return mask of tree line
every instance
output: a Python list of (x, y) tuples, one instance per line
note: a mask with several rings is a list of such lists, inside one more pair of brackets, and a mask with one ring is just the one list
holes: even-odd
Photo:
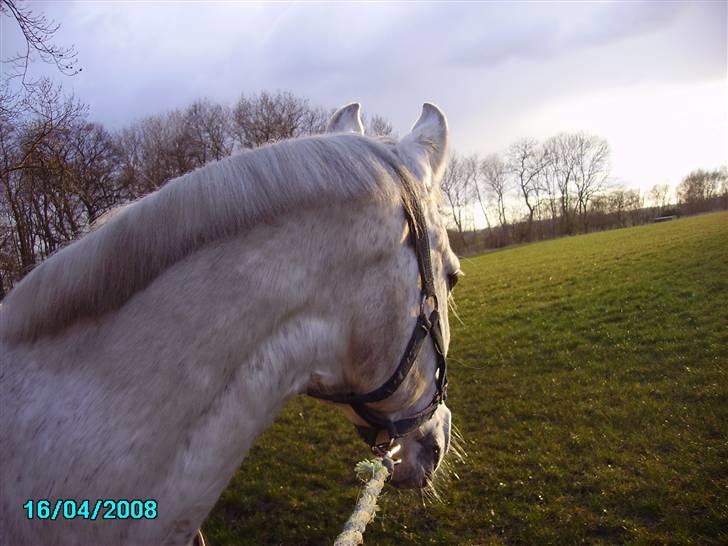
[[(41, 79), (12, 107), (0, 108), (0, 297), (39, 262), (75, 238), (106, 211), (160, 188), (165, 182), (239, 150), (279, 140), (322, 132), (332, 111), (286, 91), (242, 95), (231, 107), (202, 98), (184, 108), (151, 116), (114, 132), (88, 119), (88, 108), (73, 98), (64, 96), (60, 87)], [(454, 152), (442, 181), (444, 211), (452, 219), (454, 244), (461, 252), (645, 222), (670, 207), (671, 192), (668, 185), (657, 185), (645, 196), (636, 190), (609, 188), (609, 145), (603, 138), (583, 133), (563, 133), (542, 142), (526, 138), (513, 143), (503, 154), (461, 156)], [(692, 172), (677, 188), (677, 199), (685, 213), (700, 212), (720, 201), (725, 208), (728, 204), (728, 184), (725, 170)], [(373, 116), (366, 125), (369, 134), (392, 134), (392, 125), (381, 116)], [(476, 231), (471, 211), (478, 210), (486, 228)], [(645, 210), (646, 197), (657, 210)]]
[(531, 138), (523, 138), (513, 143), (503, 152), (482, 157), (478, 154), (464, 155), (453, 152), (443, 179), (443, 213), (449, 216), (454, 233), (450, 240), (459, 251), (469, 252), (518, 243), (645, 223), (664, 215), (689, 214), (728, 207), (728, 172), (725, 167), (711, 171), (697, 170), (686, 176), (674, 191), (668, 184), (656, 184), (646, 193), (617, 186), (610, 177), (610, 146), (604, 138), (582, 132), (557, 134), (541, 142)]
[[(109, 131), (101, 124), (89, 121), (87, 106), (62, 94), (61, 88), (47, 80), (38, 81), (17, 106), (0, 110), (0, 297), (38, 263), (80, 234), (101, 215), (118, 205), (131, 201), (159, 188), (167, 181), (240, 150), (279, 140), (323, 132), (333, 110), (313, 105), (306, 99), (286, 91), (242, 95), (234, 105), (228, 106), (201, 99), (184, 108), (149, 117), (116, 131)], [(369, 134), (390, 134), (392, 125), (380, 115), (365, 120)]]

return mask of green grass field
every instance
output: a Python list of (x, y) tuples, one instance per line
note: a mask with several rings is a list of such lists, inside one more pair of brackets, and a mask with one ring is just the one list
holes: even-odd
[[(658, 224), (533, 244), (462, 260), (466, 276), (454, 291), (462, 325), (451, 315), (450, 406), (468, 456), (464, 462), (452, 461), (452, 472), (439, 491), (443, 502), (424, 502), (416, 495), (386, 487), (379, 516), (366, 532), (366, 544), (728, 544), (728, 213), (718, 213)], [(291, 401), (272, 429), (262, 436), (217, 504), (204, 528), (213, 546), (240, 544), (330, 544), (355, 504), (358, 487), (352, 468), (368, 451), (342, 417), (322, 403), (302, 398)]]

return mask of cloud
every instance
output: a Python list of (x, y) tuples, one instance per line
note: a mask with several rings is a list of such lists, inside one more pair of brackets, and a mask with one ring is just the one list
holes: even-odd
[[(432, 100), (444, 108), (450, 120), (454, 144), (463, 150), (488, 152), (504, 148), (511, 140), (530, 133), (527, 115), (591, 96), (629, 95), (629, 89), (699, 84), (704, 81), (727, 80), (726, 2), (594, 2), (590, 3), (360, 3), (266, 4), (159, 2), (49, 2), (32, 4), (62, 24), (59, 43), (75, 43), (84, 72), (63, 84), (91, 106), (92, 117), (116, 129), (140, 117), (187, 105), (199, 96), (230, 104), (243, 93), (284, 88), (310, 99), (312, 103), (331, 108), (356, 99), (363, 103), (365, 112), (385, 114), (402, 135), (417, 118), (422, 101)], [(671, 94), (674, 109), (690, 109), (676, 94)]]
[(513, 6), (497, 4), (485, 13), (481, 21), (487, 20), (487, 25), (470, 24), (467, 43), (454, 51), (450, 58), (453, 62), (480, 65), (492, 65), (515, 59), (543, 61), (586, 47), (593, 47), (616, 42), (663, 28), (676, 19), (681, 11), (681, 5), (673, 2), (621, 2), (607, 3), (518, 4)]

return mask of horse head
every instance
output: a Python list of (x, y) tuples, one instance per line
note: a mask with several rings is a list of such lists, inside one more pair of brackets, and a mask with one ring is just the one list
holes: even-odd
[[(352, 333), (353, 341), (345, 363), (344, 385), (319, 384), (308, 393), (340, 405), (376, 454), (382, 455), (397, 443), (400, 447), (392, 480), (393, 485), (406, 488), (425, 487), (430, 481), (450, 447), (451, 413), (445, 404), (447, 384), (446, 358), (450, 337), (447, 303), (460, 271), (458, 260), (450, 248), (445, 224), (438, 210), (440, 190), (439, 183), (446, 164), (448, 132), (446, 117), (436, 106), (426, 103), (420, 117), (409, 134), (399, 141), (386, 138), (379, 141), (390, 151), (390, 165), (400, 178), (402, 199), (400, 228), (404, 234), (399, 238), (395, 254), (383, 251), (383, 255), (391, 256), (380, 278), (367, 274), (358, 282), (362, 303), (354, 306), (353, 324), (362, 325)], [(363, 134), (359, 103), (353, 103), (338, 110), (328, 124), (328, 132)]]

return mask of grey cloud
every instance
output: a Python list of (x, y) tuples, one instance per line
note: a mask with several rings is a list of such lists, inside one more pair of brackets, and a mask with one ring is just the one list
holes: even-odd
[(497, 9), (485, 10), (481, 17), (489, 23), (483, 26), (483, 33), (474, 32), (472, 27), (467, 30), (470, 41), (451, 54), (449, 60), (456, 63), (483, 65), (492, 65), (514, 59), (542, 61), (580, 48), (597, 46), (612, 43), (665, 27), (679, 15), (682, 6), (677, 2), (649, 2), (583, 3), (520, 5), (507, 9), (502, 5), (496, 5)]
[(520, 113), (559, 98), (648, 81), (685, 81), (726, 76), (726, 3), (544, 3), (244, 4), (212, 4), (205, 9), (186, 3), (48, 3), (38, 6), (62, 24), (61, 43), (76, 43), (84, 73), (63, 83), (90, 105), (93, 117), (116, 128), (142, 116), (186, 105), (199, 96), (230, 104), (241, 94), (267, 89), (288, 89), (322, 106), (333, 107), (355, 99), (363, 102), (366, 111), (384, 113), (402, 133), (416, 118), (421, 101), (432, 100), (442, 105), (457, 125), (482, 124), (494, 119), (501, 125)]

